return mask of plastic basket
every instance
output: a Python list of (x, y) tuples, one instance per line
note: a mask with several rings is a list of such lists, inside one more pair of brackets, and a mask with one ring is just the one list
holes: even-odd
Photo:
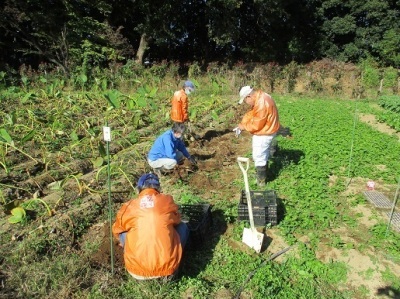
[[(254, 224), (257, 226), (265, 226), (266, 224), (277, 225), (278, 221), (277, 212), (277, 205), (276, 192), (273, 190), (267, 190), (265, 191), (250, 191), (250, 196), (252, 200), (253, 212)], [(247, 221), (249, 220), (248, 209), (246, 195), (244, 190), (242, 190), (240, 200), (238, 206), (238, 220)]]
[(179, 205), (179, 209), (183, 221), (187, 222), (188, 227), (190, 231), (188, 246), (188, 250), (189, 249), (195, 250), (201, 248), (205, 241), (209, 229), (212, 225), (211, 204), (195, 204), (191, 205), (187, 204)]

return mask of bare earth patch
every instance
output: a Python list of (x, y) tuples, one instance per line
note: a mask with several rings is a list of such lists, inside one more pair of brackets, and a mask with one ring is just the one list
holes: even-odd
[(375, 115), (369, 114), (360, 114), (359, 119), (364, 122), (368, 124), (380, 132), (387, 134), (396, 136), (399, 140), (400, 138), (400, 133), (395, 130), (387, 125), (388, 124), (378, 122), (376, 119)]
[[(367, 248), (360, 250), (353, 248), (334, 248), (324, 243), (321, 242), (317, 256), (320, 260), (324, 262), (336, 261), (343, 262), (348, 266), (348, 272), (347, 281), (343, 287), (346, 289), (352, 289), (361, 291), (361, 289), (367, 290), (368, 294), (363, 293), (363, 294), (360, 298), (369, 298), (373, 299), (378, 298), (397, 298), (387, 294), (383, 294), (382, 290), (390, 288), (384, 281), (381, 273), (388, 269), (393, 273), (400, 274), (400, 265), (392, 262), (384, 257), (378, 252), (376, 252), (369, 248)], [(339, 235), (342, 241), (346, 244), (358, 244), (359, 242), (353, 238), (350, 231), (345, 227), (341, 227), (332, 231)]]
[[(382, 276), (383, 271), (388, 270), (397, 276), (400, 276), (400, 265), (393, 262), (371, 248), (358, 246), (363, 242), (362, 238), (367, 234), (362, 234), (367, 231), (372, 227), (378, 223), (388, 221), (387, 210), (377, 208), (366, 199), (365, 204), (359, 203), (354, 206), (349, 205), (350, 213), (358, 223), (356, 230), (343, 226), (338, 228), (332, 229), (332, 232), (340, 238), (341, 245), (333, 247), (331, 245), (332, 240), (326, 240), (320, 244), (316, 254), (319, 259), (324, 262), (336, 261), (345, 263), (348, 268), (347, 282), (343, 285), (343, 289), (351, 289), (356, 290), (359, 295), (355, 298), (396, 298), (397, 295), (392, 293), (391, 287), (386, 284)], [(345, 191), (340, 194), (348, 203), (367, 190), (367, 185), (368, 178), (356, 177), (348, 181), (348, 185)], [(388, 185), (379, 180), (375, 180), (375, 189), (385, 195), (391, 200), (396, 188), (394, 185)], [(338, 182), (339, 177), (334, 176), (329, 177), (329, 185), (331, 186)], [(378, 167), (384, 168), (385, 164)]]

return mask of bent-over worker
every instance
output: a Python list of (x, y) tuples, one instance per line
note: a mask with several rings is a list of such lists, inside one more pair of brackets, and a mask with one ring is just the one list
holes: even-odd
[(151, 279), (170, 276), (177, 272), (182, 257), (182, 253), (189, 236), (189, 230), (186, 223), (181, 222), (181, 216), (175, 203), (172, 196), (161, 193), (161, 187), (158, 177), (153, 173), (143, 175), (138, 179), (137, 188), (139, 192), (138, 198), (130, 200), (122, 205), (117, 214), (115, 222), (112, 227), (113, 236), (119, 240), (120, 244), (124, 249), (124, 256), (125, 266), (130, 275), (139, 280)]

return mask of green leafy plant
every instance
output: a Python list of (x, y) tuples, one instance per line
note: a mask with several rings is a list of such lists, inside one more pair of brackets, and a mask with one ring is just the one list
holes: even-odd
[(21, 207), (17, 207), (11, 210), (11, 212), (12, 216), (8, 218), (9, 223), (14, 224), (18, 223), (22, 223), (26, 222), (26, 214), (25, 210)]
[[(136, 189), (133, 184), (126, 172), (119, 166), (115, 165), (111, 165), (110, 168), (110, 176), (112, 176), (118, 174), (118, 173), (123, 175), (129, 184), (131, 186), (132, 190), (136, 190)], [(108, 165), (105, 165), (98, 170), (96, 174), (96, 180), (99, 181), (101, 174), (103, 171), (107, 171)]]
[(75, 181), (78, 188), (78, 195), (81, 195), (84, 191), (87, 186), (83, 183), (81, 181), (79, 177), (83, 174), (76, 174), (78, 175), (70, 174), (63, 179), (59, 181), (54, 182), (50, 184), (49, 185), (50, 188), (54, 190), (62, 190), (70, 180), (71, 180)]
[(81, 87), (81, 88), (83, 92), (86, 82), (87, 84), (88, 79), (87, 75), (83, 73), (82, 73), (76, 77), (76, 81)]
[(121, 97), (121, 93), (117, 90), (113, 89), (114, 90), (110, 90), (104, 93), (104, 96), (108, 102), (111, 106), (111, 108), (117, 109), (120, 108), (120, 102), (119, 98)]
[(45, 207), (48, 216), (52, 216), (52, 212), (48, 204), (42, 199), (35, 197), (27, 201), (20, 205), (26, 209), (31, 209), (36, 203), (40, 203)]
[(378, 89), (378, 87), (380, 83), (380, 74), (379, 70), (376, 65), (376, 64), (372, 59), (368, 58), (361, 63), (362, 73), (362, 84), (367, 88), (374, 88)]
[(379, 105), (385, 109), (392, 111), (392, 112), (400, 114), (400, 100), (399, 96), (392, 95), (394, 96), (383, 96), (379, 98)]
[(204, 202), (201, 198), (188, 192), (189, 193), (184, 193), (180, 195), (180, 197), (176, 199), (176, 201), (182, 204), (196, 204)]
[(29, 210), (34, 210), (36, 207), (36, 203), (40, 203), (45, 207), (48, 216), (52, 216), (52, 212), (49, 206), (45, 201), (41, 199), (36, 197), (36, 194), (34, 194), (34, 198), (31, 199), (23, 202), (19, 206), (12, 209), (11, 212), (12, 216), (10, 217), (8, 221), (13, 224), (18, 223), (25, 223), (27, 220), (27, 215), (26, 211)]
[(390, 88), (395, 91), (398, 87), (397, 85), (398, 75), (398, 70), (394, 68), (392, 66), (384, 69), (383, 79), (383, 83), (384, 87)]
[(284, 75), (285, 79), (286, 88), (286, 92), (290, 93), (291, 92), (293, 91), (296, 83), (296, 79), (299, 71), (299, 67), (296, 62), (292, 61), (292, 62), (285, 66), (282, 71)]
[[(14, 144), (14, 140), (13, 140), (8, 132), (3, 128), (1, 128), (0, 131), (0, 144), (2, 143), (6, 145), (6, 147), (8, 146), (16, 150), (32, 160), (36, 163), (39, 163), (37, 159), (34, 158), (25, 151), (20, 148), (15, 146)], [(21, 139), (22, 142), (25, 142), (31, 139), (32, 139), (33, 136), (35, 132), (34, 130), (30, 132)], [(7, 153), (7, 148), (6, 151)]]

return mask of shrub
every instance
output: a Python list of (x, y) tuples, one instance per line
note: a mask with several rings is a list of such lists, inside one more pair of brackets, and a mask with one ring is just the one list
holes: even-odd
[(362, 85), (367, 88), (378, 88), (378, 87), (380, 83), (380, 78), (379, 69), (375, 63), (371, 60), (367, 59), (361, 65), (362, 72), (362, 76), (361, 81), (362, 81)]

